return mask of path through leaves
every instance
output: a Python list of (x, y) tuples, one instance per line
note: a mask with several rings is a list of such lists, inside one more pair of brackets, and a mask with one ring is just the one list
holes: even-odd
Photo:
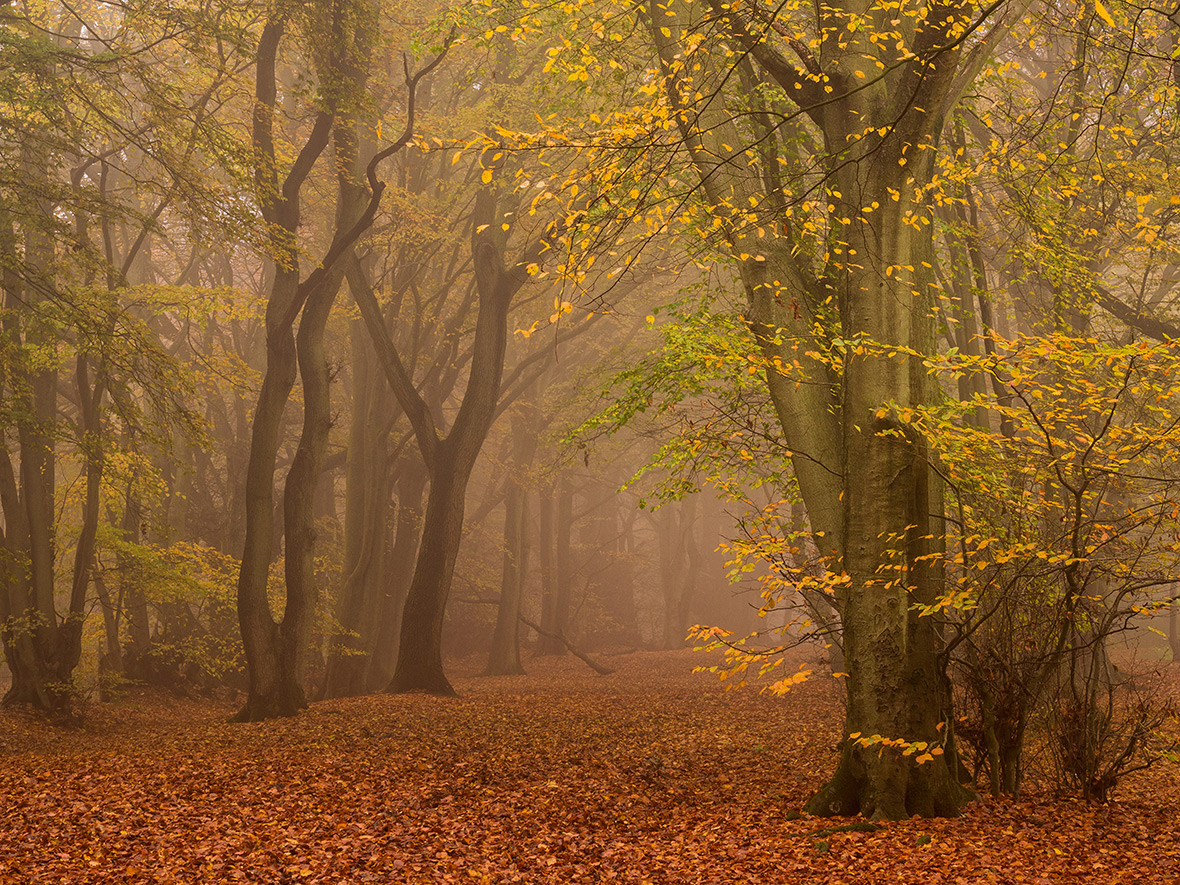
[(253, 725), (226, 724), (231, 707), (143, 697), (91, 710), (84, 730), (52, 730), (20, 714), (0, 713), (0, 883), (198, 882), (307, 883), (600, 883), (939, 883), (1180, 882), (1180, 775), (1175, 768), (1158, 768), (1120, 788), (1112, 805), (1096, 806), (1035, 796), (1026, 802), (977, 802), (957, 821), (904, 821), (873, 832), (817, 833), (835, 822), (793, 815), (834, 764), (840, 712), (830, 681), (816, 677), (780, 699), (745, 690), (726, 693), (712, 676), (690, 673), (697, 656), (679, 653), (634, 653), (610, 659), (617, 672), (599, 678), (573, 659), (532, 659), (529, 677), (457, 679), (461, 700), (387, 695), (320, 703), (296, 719)]

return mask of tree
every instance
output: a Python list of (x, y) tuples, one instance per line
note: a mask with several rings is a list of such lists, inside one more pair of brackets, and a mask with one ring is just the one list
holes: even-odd
[[(152, 231), (171, 205), (183, 202), (193, 213), (206, 193), (203, 179), (187, 167), (196, 145), (210, 133), (203, 120), (234, 64), (233, 51), (185, 53), (176, 42), (176, 30), (209, 25), (200, 13), (162, 18), (148, 10), (62, 9), (52, 6), (0, 11), (5, 62), (4, 99), (5, 156), (13, 161), (0, 176), (0, 262), (3, 266), (5, 349), (3, 380), (13, 406), (6, 414), (0, 468), (8, 575), (0, 601), (5, 651), (15, 679), (6, 698), (69, 716), (73, 673), (81, 657), (82, 629), (100, 534), (105, 475), (112, 436), (122, 429), (127, 438), (154, 439), (143, 427), (154, 423), (162, 435), (195, 430), (185, 404), (186, 383), (142, 316), (123, 302), (127, 290), (140, 280)], [(74, 547), (66, 615), (57, 612), (55, 570), (59, 554), (69, 549), (56, 513), (78, 503), (81, 519)], [(151, 78), (187, 62), (188, 87), (162, 94), (143, 87)], [(66, 450), (76, 451), (85, 492), (80, 502), (70, 500), (57, 479), (71, 476)]]
[[(511, 227), (500, 209), (494, 188), (485, 186), (477, 193), (472, 219), (472, 267), (479, 302), (468, 381), (453, 424), (444, 437), (437, 432), (437, 419), (417, 390), (384, 325), (376, 298), (355, 261), (348, 280), (377, 352), (386, 379), (409, 419), (431, 481), (417, 560), (403, 615), (397, 667), (390, 684), (390, 690), (454, 694), (443, 670), (441, 643), (443, 620), (462, 529), (467, 482), (496, 413), (508, 336), (507, 322), (514, 295), (529, 279), (528, 267), (538, 263), (550, 239), (542, 234), (512, 266), (505, 266), (505, 229)], [(490, 151), (481, 165), (494, 176), (496, 164)]]
[[(294, 11), (282, 7), (272, 12), (259, 36), (254, 127), (256, 193), (263, 218), (269, 226), (274, 265), (266, 316), (267, 363), (254, 419), (246, 488), (246, 533), (238, 591), (238, 608), (250, 680), (250, 696), (236, 718), (242, 722), (293, 714), (306, 704), (301, 683), (303, 658), (309, 639), (315, 598), (311, 509), (330, 422), (328, 394), (329, 371), (322, 347), (324, 328), (343, 276), (354, 259), (353, 248), (358, 238), (371, 226), (385, 186), (375, 175), (380, 162), (407, 145), (414, 127), (414, 92), (419, 81), (441, 61), (442, 54), (407, 79), (407, 126), (398, 139), (363, 162), (357, 151), (357, 97), (363, 91), (376, 24), (376, 10), (367, 4), (332, 4), (322, 21), (310, 21), (325, 29), (326, 49), (319, 72), (321, 105), (294, 162), (280, 182), (275, 136), (278, 48)], [(301, 192), (316, 162), (335, 133), (339, 187), (333, 238), (317, 268), (301, 279), (298, 238)], [(286, 478), (284, 504), (286, 602), (281, 620), (273, 619), (266, 593), (274, 531), (274, 473), (282, 416), (298, 373), (303, 380), (304, 418), (299, 448)]]
[[(715, 3), (651, 4), (638, 8), (658, 64), (657, 86), (636, 89), (647, 101), (604, 123), (598, 137), (602, 165), (614, 170), (609, 198), (639, 208), (650, 231), (677, 225), (723, 237), (747, 295), (745, 315), (766, 368), (767, 382), (816, 544), (839, 582), (836, 593), (850, 673), (847, 731), (944, 746), (949, 752), (922, 766), (900, 753), (847, 741), (835, 776), (808, 806), (814, 813), (897, 817), (954, 813), (964, 796), (945, 760), (952, 755), (950, 693), (936, 624), (915, 614), (914, 605), (937, 597), (941, 575), (924, 565), (941, 535), (941, 489), (928, 463), (928, 443), (898, 422), (895, 411), (934, 400), (936, 393), (917, 358), (936, 346), (932, 211), (939, 188), (935, 160), (947, 117), (1007, 29), (1005, 7), (932, 2), (900, 10), (893, 4), (825, 4), (815, 10)], [(575, 35), (556, 48), (554, 66), (577, 77), (601, 61), (588, 42)], [(650, 177), (656, 169), (676, 171), (660, 182)]]

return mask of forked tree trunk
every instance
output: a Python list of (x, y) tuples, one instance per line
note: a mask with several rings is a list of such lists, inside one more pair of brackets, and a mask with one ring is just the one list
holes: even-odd
[[(503, 229), (510, 226), (496, 216), (496, 195), (490, 187), (477, 193), (473, 215), (473, 265), (479, 304), (467, 386), (449, 434), (440, 438), (435, 417), (417, 390), (385, 326), (375, 295), (356, 258), (349, 263), (348, 280), (388, 383), (410, 421), (429, 476), (430, 485), (420, 548), (403, 615), (397, 665), (388, 689), (393, 692), (420, 691), (446, 695), (454, 693), (442, 666), (442, 627), (461, 536), (467, 483), (497, 411), (507, 343), (507, 317), (514, 295), (529, 278), (527, 267), (538, 262), (548, 245), (547, 239), (534, 243), (516, 265), (505, 267)], [(488, 151), (489, 166), (495, 162)]]
[[(101, 450), (94, 450), (87, 462), (87, 490), (80, 553), (90, 558), (76, 565), (68, 612), (59, 619), (55, 597), (56, 534), (55, 491), (56, 462), (54, 425), (57, 419), (57, 369), (27, 365), (21, 352), (56, 345), (57, 330), (39, 320), (35, 308), (45, 297), (36, 286), (26, 286), (13, 269), (22, 265), (16, 258), (16, 233), (12, 219), (4, 217), (0, 238), (5, 304), (8, 314), (3, 327), (17, 356), (0, 376), (16, 413), (19, 466), (14, 466), (6, 446), (0, 453), (0, 504), (3, 508), (7, 579), (0, 588), (0, 635), (13, 682), (3, 698), (3, 704), (27, 704), (56, 716), (72, 719), (73, 671), (81, 657), (81, 638), (92, 547), (97, 528), (98, 484), (101, 478)], [(44, 225), (53, 208), (43, 203), (25, 235), (24, 260), (35, 270), (50, 273), (54, 262), (53, 246)], [(78, 381), (84, 409), (93, 408), (93, 421), (83, 420), (83, 433), (93, 430), (103, 390), (91, 390), (82, 371), (86, 358), (80, 357)], [(41, 161), (26, 156), (24, 169), (38, 180), (48, 176)]]
[[(930, 16), (890, 25), (853, 4), (835, 0), (816, 9), (822, 38), (815, 46), (777, 37), (772, 12), (707, 0), (725, 33), (709, 53), (694, 53), (691, 71), (668, 19), (670, 12), (652, 0), (645, 17), (664, 69), (685, 144), (738, 265), (747, 294), (749, 326), (768, 365), (767, 382), (817, 545), (834, 574), (848, 576), (838, 595), (849, 672), (847, 738), (836, 774), (807, 807), (815, 813), (891, 818), (955, 813), (964, 794), (951, 776), (946, 757), (953, 755), (951, 700), (936, 620), (917, 617), (914, 606), (931, 602), (941, 590), (937, 566), (922, 557), (940, 552), (942, 497), (923, 442), (907, 424), (901, 412), (933, 401), (920, 356), (934, 350), (931, 200), (935, 155), (946, 115), (977, 69), (960, 56), (973, 7), (924, 5)], [(826, 172), (821, 186), (828, 208), (824, 260), (810, 260), (814, 245), (788, 211), (800, 159), (780, 137), (790, 129), (791, 109), (806, 117), (825, 142), (821, 155), (803, 164)], [(743, 125), (762, 129), (753, 142), (718, 97), (731, 76), (778, 90), (767, 115), (743, 113)], [(906, 61), (880, 62), (879, 32), (896, 25)], [(690, 6), (674, 15), (681, 34), (699, 33), (708, 24), (699, 7)], [(757, 225), (733, 223), (737, 206), (765, 207)], [(941, 754), (903, 754), (898, 744), (882, 745), (881, 740), (924, 743)], [(814, 356), (838, 340), (845, 343), (840, 362), (828, 362)], [(731, 63), (730, 40), (743, 46), (753, 63)], [(992, 46), (988, 37), (973, 49), (980, 65)], [(782, 230), (782, 237), (763, 237), (764, 229)]]
[[(246, 542), (238, 585), (239, 614), (250, 679), (249, 699), (235, 719), (250, 720), (292, 714), (305, 704), (299, 673), (310, 630), (315, 598), (313, 558), (315, 490), (328, 429), (328, 371), (323, 351), (324, 326), (345, 270), (355, 264), (355, 241), (372, 225), (385, 185), (375, 177), (378, 163), (407, 146), (414, 128), (414, 96), (417, 83), (442, 60), (442, 53), (408, 80), (407, 121), (401, 137), (369, 159), (363, 170), (357, 161), (356, 119), (339, 117), (331, 110), (321, 110), (303, 147), (282, 184), (278, 181), (273, 133), (277, 89), (276, 58), (285, 23), (280, 10), (266, 23), (259, 41), (254, 129), (257, 189), (263, 215), (274, 234), (273, 246), (279, 254), (266, 317), (268, 362), (255, 418), (247, 480)], [(273, 524), (274, 471), (280, 436), (282, 414), (295, 379), (297, 361), (305, 383), (305, 420), (299, 448), (285, 487), (284, 518), (286, 532), (286, 611), (278, 622), (271, 613), (265, 587), (274, 537)], [(339, 199), (333, 239), (318, 267), (300, 282), (297, 237), (300, 222), (299, 195), (304, 183), (335, 127)], [(325, 76), (336, 82), (329, 101), (364, 89), (377, 28), (377, 6), (360, 1), (349, 8), (333, 7)], [(298, 343), (291, 330), (302, 312)], [(355, 34), (344, 34), (346, 21), (355, 25)]]
[[(266, 367), (253, 424), (246, 484), (246, 534), (238, 586), (238, 611), (249, 678), (248, 698), (234, 720), (249, 721), (292, 715), (307, 705), (301, 680), (304, 651), (314, 610), (313, 503), (328, 426), (328, 372), (322, 349), (323, 329), (342, 276), (337, 245), (356, 217), (355, 153), (347, 152), (356, 142), (336, 137), (346, 152), (340, 159), (340, 197), (335, 235), (329, 254), (337, 254), (301, 282), (295, 236), (300, 224), (300, 190), (316, 161), (326, 147), (335, 122), (332, 112), (322, 111), (283, 183), (279, 185), (273, 138), (273, 120), (277, 93), (276, 58), (286, 22), (278, 15), (266, 23), (259, 41), (254, 128), (258, 190), (263, 215), (274, 232), (274, 245), (282, 259), (276, 262), (266, 314)], [(266, 587), (275, 539), (274, 476), (285, 408), (299, 370), (304, 374), (305, 409), (303, 429), (296, 457), (288, 474), (283, 504), (286, 539), (286, 589), (284, 611), (277, 621), (270, 608)], [(350, 84), (362, 85), (366, 64), (356, 67), (345, 64), (340, 18), (332, 22), (335, 42), (328, 53), (337, 76), (351, 75)], [(302, 312), (298, 344), (293, 327)], [(360, 57), (366, 62), (363, 34)]]

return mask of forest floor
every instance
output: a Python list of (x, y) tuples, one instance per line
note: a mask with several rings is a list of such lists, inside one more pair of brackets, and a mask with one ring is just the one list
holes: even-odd
[[(300, 717), (262, 724), (228, 725), (231, 706), (135, 692), (116, 704), (91, 705), (81, 729), (56, 730), (23, 713), (0, 712), (0, 883), (318, 883), (386, 882), (669, 883), (1180, 883), (1180, 767), (1165, 763), (1121, 783), (1108, 805), (1089, 805), (1033, 789), (1020, 802), (980, 800), (954, 820), (892, 822), (875, 832), (818, 832), (842, 822), (793, 815), (834, 767), (842, 713), (832, 679), (817, 676), (778, 699), (747, 688), (726, 692), (715, 676), (690, 672), (701, 657), (688, 652), (636, 653), (604, 658), (617, 672), (599, 678), (573, 658), (527, 660), (528, 677), (480, 678), (461, 662), (454, 668), (460, 699), (389, 695), (316, 703)], [(1166, 676), (1180, 682), (1180, 669), (1171, 666)]]

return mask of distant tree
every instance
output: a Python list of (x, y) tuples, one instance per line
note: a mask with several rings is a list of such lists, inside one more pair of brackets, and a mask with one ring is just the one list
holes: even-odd
[[(130, 289), (143, 281), (152, 234), (172, 206), (198, 216), (208, 193), (204, 176), (189, 167), (196, 144), (212, 132), (205, 118), (234, 69), (233, 50), (206, 55), (181, 45), (177, 32), (210, 25), (200, 12), (163, 18), (151, 10), (72, 9), (53, 5), (0, 10), (0, 50), (4, 57), (3, 152), (9, 160), (0, 170), (0, 237), (6, 350), (2, 382), (8, 393), (0, 467), (0, 500), (5, 514), (6, 582), (0, 600), (5, 652), (14, 680), (6, 699), (68, 715), (101, 530), (108, 461), (118, 435), (138, 446), (196, 430), (186, 403), (187, 383), (151, 326), (151, 312), (130, 307)], [(55, 567), (69, 537), (57, 515), (75, 510), (80, 514), (64, 617), (57, 612)], [(153, 77), (185, 66), (191, 88), (159, 93), (147, 87)], [(72, 499), (57, 479), (71, 475), (73, 457), (80, 463), (81, 500)], [(116, 628), (107, 643), (118, 644)]]

